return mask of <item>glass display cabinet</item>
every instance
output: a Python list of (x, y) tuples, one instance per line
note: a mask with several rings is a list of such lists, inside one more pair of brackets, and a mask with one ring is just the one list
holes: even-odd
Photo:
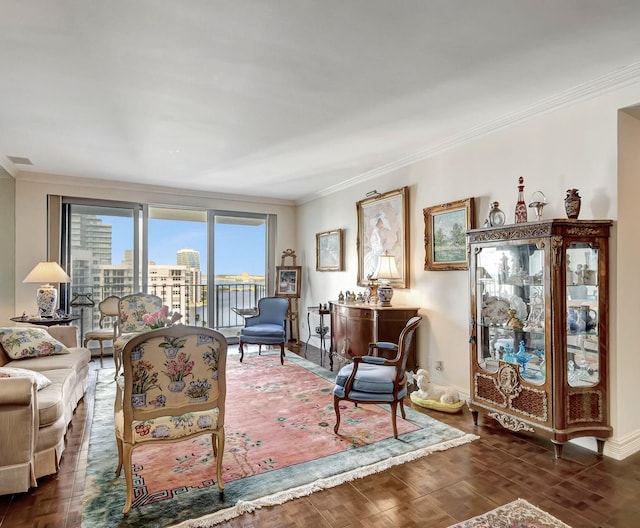
[(471, 312), (470, 350), (471, 356), (471, 394), (468, 404), (477, 425), (479, 412), (495, 420), (508, 430), (530, 432), (549, 438), (554, 444), (556, 457), (561, 458), (563, 444), (574, 437), (589, 436), (596, 437), (598, 453), (602, 453), (604, 442), (613, 432), (609, 424), (608, 393), (608, 241), (611, 221), (559, 219), (471, 230), (467, 232), (470, 252)]

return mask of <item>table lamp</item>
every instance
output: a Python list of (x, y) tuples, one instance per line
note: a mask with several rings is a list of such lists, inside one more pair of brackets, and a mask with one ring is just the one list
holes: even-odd
[(45, 318), (52, 318), (57, 304), (57, 290), (54, 284), (59, 283), (68, 283), (72, 280), (57, 262), (39, 262), (23, 281), (23, 283), (44, 283), (38, 289), (36, 299), (36, 303), (38, 310), (38, 316)]
[(399, 278), (400, 275), (397, 268), (395, 256), (389, 255), (387, 251), (379, 257), (378, 264), (374, 276), (379, 281), (378, 292), (379, 305), (388, 307), (391, 306), (391, 301), (393, 294), (393, 289), (390, 280), (395, 278)]

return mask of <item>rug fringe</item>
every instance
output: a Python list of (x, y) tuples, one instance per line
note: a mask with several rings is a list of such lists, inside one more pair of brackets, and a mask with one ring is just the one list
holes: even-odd
[(251, 501), (239, 501), (235, 506), (195, 519), (184, 521), (170, 528), (208, 528), (246, 513), (250, 513), (263, 507), (279, 505), (294, 499), (310, 495), (316, 492), (331, 488), (350, 481), (383, 471), (392, 467), (421, 458), (432, 453), (442, 451), (468, 443), (480, 438), (478, 435), (466, 434), (457, 438), (390, 458), (376, 463), (330, 477), (320, 479), (312, 483), (276, 493)]

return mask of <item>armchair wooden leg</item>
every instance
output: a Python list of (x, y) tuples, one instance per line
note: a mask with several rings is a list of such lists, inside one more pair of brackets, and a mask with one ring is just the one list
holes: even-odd
[(395, 401), (390, 404), (391, 406), (391, 414), (393, 433), (395, 439), (399, 438), (398, 437), (397, 428), (396, 418), (397, 410), (397, 402)]
[(243, 350), (244, 344), (241, 340), (239, 343), (240, 361), (240, 363), (242, 363), (244, 354), (244, 348)]
[(281, 351), (281, 355), (280, 360), (281, 358), (281, 364), (284, 365), (285, 353), (285, 348), (284, 343), (281, 343), (280, 345)]
[(133, 496), (133, 484), (132, 471), (131, 458), (133, 446), (129, 444), (124, 444), (124, 469), (126, 485), (126, 501), (123, 510), (123, 515), (128, 515), (130, 511), (132, 506)]
[(401, 414), (403, 419), (406, 419), (405, 408), (404, 409), (404, 404), (403, 400), (400, 400), (400, 404)]
[(216, 463), (217, 473), (218, 487), (221, 495), (224, 491), (224, 482), (222, 478), (222, 466), (224, 450), (225, 438), (224, 428), (218, 434), (214, 434), (217, 447)]
[(336, 424), (334, 427), (334, 433), (338, 435), (338, 430), (340, 425), (341, 419), (339, 407), (340, 401), (337, 397), (334, 397), (334, 408), (336, 416)]
[(116, 441), (118, 453), (118, 465), (115, 474), (119, 477), (122, 469), (123, 463), (123, 453), (122, 440), (116, 436)]

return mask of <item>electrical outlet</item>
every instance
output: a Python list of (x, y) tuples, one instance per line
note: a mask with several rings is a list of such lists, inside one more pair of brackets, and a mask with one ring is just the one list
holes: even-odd
[(439, 360), (438, 360), (434, 362), (435, 366), (435, 369), (439, 371), (443, 370), (443, 361)]

